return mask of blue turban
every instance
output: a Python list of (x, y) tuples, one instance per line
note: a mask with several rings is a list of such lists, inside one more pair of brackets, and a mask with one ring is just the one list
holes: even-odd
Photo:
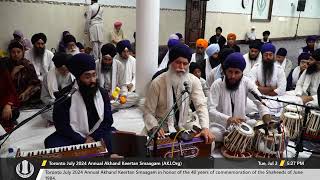
[(306, 39), (306, 43), (313, 41), (314, 43), (316, 40), (316, 36), (308, 36)]
[(52, 59), (52, 61), (53, 61), (56, 68), (59, 68), (63, 66), (63, 65), (67, 65), (67, 64), (69, 60), (69, 59), (73, 56), (62, 52), (57, 52), (59, 53), (56, 53)]
[(208, 48), (207, 46), (206, 53), (210, 58), (213, 54), (214, 54), (219, 52), (220, 50), (220, 48), (218, 44), (211, 44)]
[(287, 54), (287, 50), (284, 48), (279, 48), (276, 54), (276, 55), (283, 56), (285, 57)]
[(169, 55), (169, 60), (168, 64), (172, 63), (175, 60), (180, 57), (182, 57), (188, 59), (188, 62), (192, 61), (191, 60), (192, 55), (192, 51), (191, 48), (184, 44), (179, 44), (175, 46), (171, 49), (170, 48)]
[(223, 64), (224, 70), (227, 70), (229, 68), (237, 68), (241, 70), (242, 72), (245, 69), (246, 65), (245, 59), (244, 58), (242, 54), (238, 52), (235, 52), (227, 56), (226, 60), (224, 62), (224, 66)]
[(276, 50), (275, 46), (273, 44), (269, 43), (267, 43), (263, 44), (263, 46), (261, 48), (261, 52), (262, 54), (266, 52), (272, 52), (274, 54)]
[(67, 65), (68, 70), (78, 79), (83, 73), (87, 71), (94, 70), (96, 69), (96, 66), (95, 62), (94, 57), (85, 53), (80, 53), (73, 56), (72, 57), (68, 62)]
[(168, 41), (167, 45), (169, 49), (170, 49), (175, 46), (181, 43), (180, 40), (172, 39), (168, 40)]
[(119, 42), (118, 42), (116, 46), (117, 51), (120, 55), (126, 47), (127, 48), (129, 49), (127, 50), (132, 50), (130, 41), (128, 40), (123, 40)]

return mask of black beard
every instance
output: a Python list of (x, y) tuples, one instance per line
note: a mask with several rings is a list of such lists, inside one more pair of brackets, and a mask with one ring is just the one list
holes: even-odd
[(112, 64), (101, 64), (101, 71), (103, 72), (107, 72), (111, 71), (112, 67)]
[[(98, 89), (98, 82), (91, 84), (88, 86), (89, 85), (85, 85), (80, 81), (78, 81), (79, 89), (80, 92), (84, 100), (86, 101), (86, 100), (94, 98), (94, 96), (95, 96)], [(95, 86), (92, 86), (93, 85)]]
[(306, 74), (310, 74), (309, 75), (314, 73), (319, 71), (318, 70), (318, 69), (316, 64), (313, 64), (309, 66), (306, 71)]
[(257, 60), (257, 56), (258, 57), (257, 55), (254, 59), (250, 54), (249, 52), (249, 59), (252, 60)]
[(267, 62), (263, 60), (262, 61), (263, 69), (263, 73), (265, 81), (268, 80), (270, 80), (273, 74), (274, 65), (274, 61), (267, 61)]
[(225, 75), (225, 79), (226, 87), (227, 89), (233, 91), (237, 89), (238, 89), (239, 86), (243, 76), (242, 75), (241, 79), (234, 84), (230, 84), (229, 80)]
[(45, 48), (36, 48), (35, 46), (34, 51), (34, 53), (36, 57), (43, 57), (43, 56), (45, 52)]
[(216, 67), (220, 64), (220, 62), (219, 58), (215, 58), (211, 57), (209, 59), (210, 64), (212, 68), (212, 69)]

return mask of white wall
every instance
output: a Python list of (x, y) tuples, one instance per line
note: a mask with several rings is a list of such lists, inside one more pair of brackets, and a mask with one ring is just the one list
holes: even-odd
[[(62, 5), (42, 3), (43, 4), (34, 3), (0, 2), (0, 20), (1, 24), (0, 35), (0, 48), (5, 49), (7, 48), (8, 43), (12, 37), (12, 34), (15, 29), (19, 29), (23, 31), (26, 37), (30, 38), (34, 33), (41, 32), (45, 33), (48, 38), (47, 47), (50, 49), (56, 47), (61, 37), (61, 34), (64, 30), (68, 30), (75, 35), (78, 41), (88, 43), (88, 38), (83, 32), (85, 20), (83, 15), (86, 10), (87, 6), (80, 6)], [(123, 29), (128, 39), (132, 41), (133, 39), (133, 33), (136, 29), (136, 11), (134, 7), (110, 6), (104, 8), (104, 22), (106, 42), (109, 42), (108, 33), (113, 29), (113, 22), (120, 19), (123, 23)], [(160, 39), (159, 44), (166, 44), (169, 35), (176, 32), (180, 32), (184, 33), (185, 15), (185, 11), (177, 9), (173, 10), (169, 9), (162, 9), (160, 12), (160, 32), (159, 37)], [(166, 6), (163, 4), (163, 8), (169, 5), (168, 0)]]

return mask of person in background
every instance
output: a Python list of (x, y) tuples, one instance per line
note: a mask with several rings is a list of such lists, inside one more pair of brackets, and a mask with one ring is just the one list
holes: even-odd
[(284, 48), (279, 48), (276, 54), (276, 63), (281, 66), (284, 70), (286, 77), (287, 78), (290, 73), (292, 69), (292, 64), (291, 60), (290, 60), (286, 58), (287, 52), (288, 51)]
[(200, 66), (201, 72), (201, 76), (204, 80), (206, 78), (205, 75), (205, 62), (208, 57), (208, 56), (205, 52), (205, 51), (208, 46), (208, 42), (204, 39), (198, 39), (196, 42), (196, 52), (192, 54), (191, 62), (195, 62), (196, 63)]
[(74, 55), (80, 53), (80, 51), (76, 44), (76, 38), (72, 35), (68, 35), (64, 37), (65, 50), (66, 54)]
[(271, 32), (267, 30), (265, 31), (264, 31), (262, 35), (263, 35), (263, 39), (260, 41), (263, 43), (272, 43), (270, 39), (269, 40), (270, 33)]
[(306, 44), (308, 44), (304, 47), (303, 47), (299, 50), (299, 54), (302, 54), (300, 53), (305, 52), (311, 54), (314, 52), (315, 48), (316, 36), (308, 36), (306, 39)]
[(123, 40), (125, 40), (125, 36), (123, 31), (122, 28), (122, 23), (121, 21), (117, 21), (115, 22), (114, 23), (114, 27), (112, 31), (110, 33), (110, 38), (111, 42), (115, 47), (117, 44), (117, 43)]
[(66, 49), (64, 42), (64, 40), (63, 40), (65, 36), (70, 35), (70, 32), (68, 31), (63, 31), (60, 42), (59, 41), (58, 48), (58, 52), (65, 52), (65, 47)]
[(207, 87), (206, 80), (201, 77), (201, 69), (199, 64), (194, 62), (191, 62), (189, 68), (189, 72), (198, 78), (199, 78), (199, 79), (201, 83), (202, 88), (205, 96), (207, 97), (209, 92), (209, 88)]
[(240, 48), (236, 43), (236, 34), (232, 33), (229, 33), (227, 36), (227, 45), (226, 45), (222, 48), (231, 48), (235, 50), (235, 52), (240, 52)]
[(103, 8), (98, 4), (98, 0), (91, 0), (91, 4), (88, 8), (86, 14), (85, 33), (90, 35), (89, 36), (90, 42), (92, 43), (93, 55), (96, 60), (98, 60), (101, 56), (100, 51), (102, 44), (104, 41), (104, 37), (103, 18)]
[(299, 79), (303, 72), (308, 68), (309, 64), (310, 54), (308, 53), (301, 53), (298, 58), (298, 66), (292, 70), (288, 76), (287, 81), (287, 86), (286, 91), (289, 91), (294, 90)]
[(85, 49), (82, 43), (81, 42), (77, 42), (76, 45), (81, 53), (85, 53)]
[(222, 31), (222, 28), (221, 27), (217, 27), (216, 30), (216, 34), (209, 39), (209, 44), (212, 45), (210, 44), (214, 44), (218, 43), (220, 47), (220, 49), (222, 49), (226, 42), (226, 38), (225, 37), (221, 35)]
[(10, 42), (14, 41), (18, 41), (20, 42), (24, 45), (25, 51), (30, 49), (32, 48), (32, 44), (30, 40), (24, 37), (23, 33), (21, 33), (23, 32), (19, 30), (15, 30), (13, 34), (14, 39)]
[(247, 43), (250, 44), (252, 40), (253, 41), (256, 40), (255, 26), (252, 26), (249, 32), (246, 33), (246, 38), (245, 38)]

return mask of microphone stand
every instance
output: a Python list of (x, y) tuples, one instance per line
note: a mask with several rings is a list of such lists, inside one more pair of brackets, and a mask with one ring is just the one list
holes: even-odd
[[(297, 159), (299, 155), (299, 153), (304, 151), (303, 144), (304, 136), (306, 129), (305, 127), (307, 122), (307, 117), (308, 113), (312, 110), (316, 110), (320, 111), (320, 108), (316, 107), (313, 107), (299, 104), (285, 101), (281, 100), (278, 98), (275, 99), (263, 96), (261, 96), (261, 99), (265, 99), (274, 101), (279, 102), (285, 103), (301, 107), (305, 108), (305, 112), (303, 122), (302, 131), (300, 131), (298, 138), (296, 141), (296, 147), (294, 147), (296, 151), (296, 153), (295, 158)], [(308, 149), (308, 151), (316, 154), (320, 154), (320, 152), (310, 151)]]
[(66, 93), (57, 99), (53, 102), (51, 102), (46, 105), (41, 109), (33, 115), (24, 120), (15, 127), (14, 127), (12, 131), (8, 133), (4, 133), (6, 134), (0, 136), (0, 141), (6, 137), (7, 137), (0, 145), (0, 150), (1, 148), (1, 147), (4, 143), (14, 131), (21, 127), (25, 124), (39, 115), (51, 109), (53, 105), (57, 105), (62, 103), (71, 97), (72, 95), (75, 91), (72, 93), (70, 92)]
[[(158, 133), (162, 127), (164, 123), (167, 119), (170, 114), (174, 109), (174, 108), (181, 99), (184, 94), (184, 93), (188, 93), (190, 92), (186, 89), (187, 90), (183, 90), (177, 100), (171, 107), (169, 112), (167, 112), (167, 113), (164, 118), (163, 118), (159, 121), (159, 125), (155, 127), (157, 128), (154, 130), (153, 131), (151, 135), (149, 135), (149, 138), (145, 145), (147, 149), (151, 142), (153, 141), (153, 153), (152, 153), (155, 158), (157, 155), (157, 145)], [(184, 101), (183, 99), (182, 103)]]

